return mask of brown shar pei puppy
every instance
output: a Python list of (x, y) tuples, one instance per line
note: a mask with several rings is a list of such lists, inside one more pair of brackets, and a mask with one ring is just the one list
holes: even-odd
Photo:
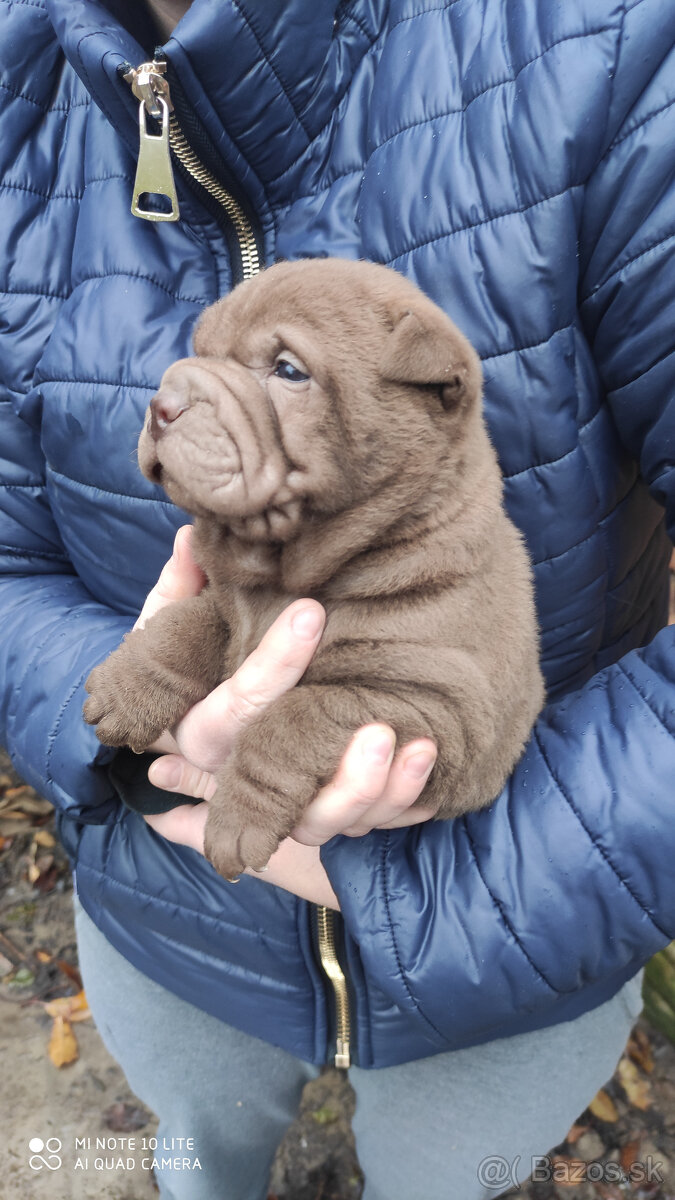
[(543, 700), (530, 567), (522, 539), (502, 508), (500, 470), (481, 415), (481, 371), (478, 356), (447, 316), (411, 283), (386, 267), (328, 259), (275, 265), (205, 311), (194, 333), (196, 357), (179, 360), (165, 372), (139, 441), (139, 465), (149, 479), (161, 483), (174, 503), (194, 515), (193, 553), (209, 580), (199, 596), (174, 603), (153, 616), (89, 676), (85, 716), (104, 743), (142, 751), (241, 664), (282, 609), (298, 597), (313, 596), (329, 614), (321, 643), (300, 683), (258, 715), (243, 731), (218, 777), (206, 827), (206, 856), (229, 879), (248, 866), (260, 870), (337, 766), (355, 730), (373, 721), (390, 723), (401, 743), (425, 735), (437, 742), (439, 758), (419, 800), (446, 819), (491, 803), (521, 754)]

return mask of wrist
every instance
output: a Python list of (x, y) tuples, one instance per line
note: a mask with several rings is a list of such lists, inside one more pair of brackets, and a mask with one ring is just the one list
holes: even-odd
[(270, 859), (267, 868), (263, 873), (247, 869), (245, 873), (279, 887), (313, 903), (339, 911), (339, 903), (320, 859), (320, 848), (316, 846), (306, 846), (296, 842), (291, 838), (286, 838)]

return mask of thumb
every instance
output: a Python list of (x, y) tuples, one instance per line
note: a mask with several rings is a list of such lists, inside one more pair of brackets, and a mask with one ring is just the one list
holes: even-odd
[(146, 823), (163, 837), (180, 844), (192, 847), (200, 853), (204, 854), (204, 830), (208, 813), (208, 806), (205, 802), (197, 805), (181, 805), (167, 812), (145, 816)]
[(142, 628), (148, 619), (167, 604), (182, 599), (199, 594), (207, 578), (193, 559), (191, 551), (192, 526), (186, 525), (179, 528), (176, 534), (172, 556), (165, 565), (156, 584), (149, 594), (134, 628)]
[(151, 763), (148, 772), (148, 779), (155, 786), (164, 790), (175, 792), (198, 799), (210, 800), (213, 796), (217, 786), (215, 778), (212, 774), (197, 767), (181, 756), (174, 754), (165, 754)]

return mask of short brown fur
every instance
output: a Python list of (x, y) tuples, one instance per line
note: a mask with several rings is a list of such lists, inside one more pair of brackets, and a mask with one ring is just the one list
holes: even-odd
[[(391, 724), (400, 743), (425, 735), (437, 742), (439, 758), (419, 800), (445, 819), (487, 805), (498, 794), (520, 755), (544, 699), (530, 567), (521, 536), (503, 511), (501, 474), (481, 415), (481, 365), (471, 346), (442, 311), (398, 273), (370, 264), (327, 259), (275, 265), (204, 312), (195, 332), (196, 358), (180, 360), (166, 371), (139, 441), (139, 462), (146, 477), (161, 481), (173, 502), (195, 515), (193, 551), (209, 582), (199, 596), (169, 605), (136, 631), (88, 678), (85, 716), (105, 744), (144, 749), (244, 661), (285, 605), (309, 594), (324, 604), (329, 618), (319, 647), (301, 682), (248, 723), (218, 776), (206, 828), (206, 854), (219, 872), (230, 878), (247, 866), (260, 869), (320, 788), (331, 778), (354, 731), (372, 720)], [(280, 359), (310, 379), (281, 379)]]

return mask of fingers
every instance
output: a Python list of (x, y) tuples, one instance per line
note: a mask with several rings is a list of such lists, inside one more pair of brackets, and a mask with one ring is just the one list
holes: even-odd
[(151, 763), (148, 772), (148, 779), (155, 786), (167, 791), (180, 793), (197, 799), (210, 800), (216, 791), (216, 780), (212, 774), (195, 766), (180, 755), (167, 754)]
[[(337, 834), (356, 837), (366, 834), (375, 828), (394, 828), (416, 824), (432, 818), (436, 813), (429, 807), (411, 808), (421, 793), (435, 762), (436, 748), (429, 739), (419, 739), (406, 745), (396, 756), (394, 732), (386, 725), (373, 725), (362, 728), (352, 740), (333, 781), (319, 792), (292, 834), (292, 840), (306, 846), (319, 846)], [(216, 781), (211, 773), (195, 766), (180, 755), (167, 754), (150, 765), (148, 776), (151, 783), (163, 789), (209, 801), (216, 791)], [(189, 845), (203, 853), (203, 837), (208, 803), (195, 806), (180, 806), (170, 812), (146, 818), (156, 831), (171, 840)]]
[(325, 623), (325, 611), (316, 601), (302, 600), (296, 602), (284, 611), (265, 634), (259, 644), (229, 681), (230, 705), (231, 716), (241, 726), (297, 683), (309, 665)]
[(184, 525), (176, 532), (172, 557), (165, 565), (157, 582), (149, 594), (134, 628), (142, 628), (148, 619), (168, 603), (188, 597), (198, 595), (205, 583), (205, 576), (192, 557), (191, 548), (192, 526)]
[(356, 734), (346, 752), (334, 780), (319, 792), (292, 835), (295, 840), (308, 845), (320, 845), (337, 834), (360, 836), (377, 827), (394, 827), (417, 823), (434, 815), (430, 809), (409, 810), (422, 791), (435, 761), (436, 749), (430, 739), (420, 739), (407, 745), (394, 758), (395, 740), (393, 732), (387, 725), (366, 726)]
[(297, 683), (309, 664), (320, 639), (325, 621), (325, 612), (317, 602), (307, 599), (297, 601), (284, 610), (266, 633), (257, 647), (232, 677), (219, 686), (189, 711), (173, 732), (182, 755), (205, 770), (212, 771), (224, 762), (238, 733), (249, 721)]
[(145, 816), (145, 820), (157, 833), (171, 841), (188, 846), (202, 854), (204, 853), (204, 830), (208, 813), (208, 803), (203, 803), (196, 805), (184, 805), (176, 807), (169, 812), (149, 815)]
[(420, 739), (403, 747), (393, 761), (384, 793), (368, 810), (365, 822), (358, 820), (344, 831), (349, 836), (361, 836), (374, 828), (393, 828), (422, 822), (435, 815), (433, 809), (421, 807), (410, 811), (423, 789), (436, 761), (436, 747), (430, 739)]

